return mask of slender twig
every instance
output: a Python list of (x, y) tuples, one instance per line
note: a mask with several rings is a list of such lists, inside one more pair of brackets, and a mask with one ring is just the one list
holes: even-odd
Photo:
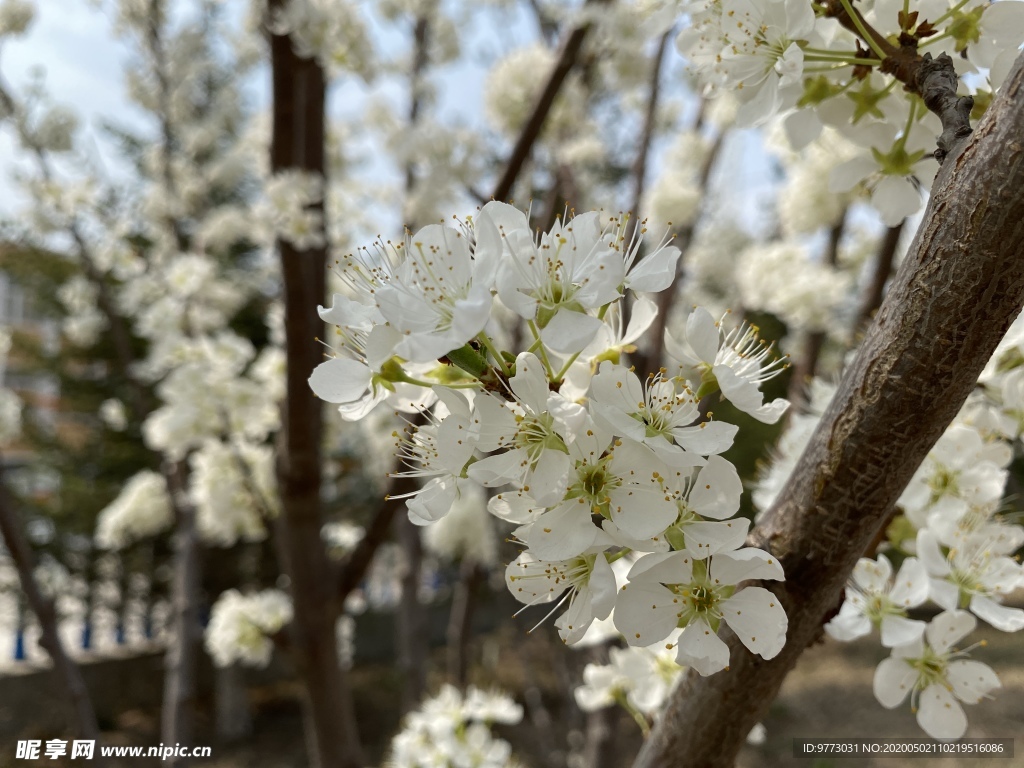
[[(557, 59), (520, 134), (507, 163), (503, 174), (493, 190), (491, 197), (499, 201), (505, 201), (511, 192), (513, 185), (539, 136), (551, 108), (569, 73), (575, 64), (591, 25), (588, 20), (573, 29), (566, 37), (560, 49)], [(585, 7), (607, 3), (610, 0), (587, 0)]]
[(902, 222), (896, 226), (888, 229), (880, 242), (871, 279), (864, 294), (854, 327), (855, 333), (863, 332), (877, 308), (881, 305), (884, 293), (884, 289), (891, 272), (904, 226)]
[[(792, 405), (788, 412), (793, 412), (805, 404), (808, 384), (815, 375), (820, 355), (826, 339), (826, 333), (822, 331), (807, 332), (804, 342), (803, 350), (791, 375), (787, 396)], [(838, 220), (830, 230), (828, 243), (824, 256), (824, 262), (834, 268), (838, 263), (838, 254), (848, 210), (844, 209)]]
[[(70, 705), (71, 725), (83, 739), (97, 740), (99, 733), (95, 712), (80, 670), (67, 655), (59, 635), (57, 615), (52, 600), (45, 596), (39, 586), (34, 574), (35, 558), (27, 538), (18, 520), (14, 500), (0, 476), (0, 537), (6, 545), (20, 579), (22, 590), (38, 620), (42, 635), (40, 643), (50, 655), (57, 679), (63, 687), (66, 700)], [(99, 758), (99, 749), (95, 757)]]
[[(639, 370), (649, 372), (657, 370), (661, 366), (664, 355), (664, 337), (669, 317), (679, 292), (679, 281), (683, 273), (685, 255), (693, 240), (696, 226), (690, 224), (680, 230), (672, 243), (681, 250), (683, 256), (678, 262), (676, 274), (670, 287), (658, 294), (656, 301), (658, 307), (658, 311), (649, 333), (650, 343), (649, 349), (644, 353), (634, 355)], [(706, 197), (711, 172), (720, 153), (726, 133), (721, 131), (716, 137), (710, 148), (702, 166), (697, 182), (697, 186), (703, 197)], [(703, 120), (704, 111), (703, 107), (697, 116), (698, 123)]]

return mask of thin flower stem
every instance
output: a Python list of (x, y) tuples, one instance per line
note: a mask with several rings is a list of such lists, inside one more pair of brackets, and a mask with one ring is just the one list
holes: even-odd
[(906, 143), (911, 129), (915, 120), (916, 110), (917, 112), (918, 99), (912, 96), (909, 96), (910, 106), (907, 122), (902, 135), (895, 145), (900, 149), (904, 149)]
[(845, 66), (856, 66), (860, 65), (873, 66), (880, 66), (882, 62), (880, 59), (843, 57), (829, 57), (816, 54), (812, 54), (805, 57), (805, 61), (813, 62), (832, 63), (844, 63)]
[(832, 65), (824, 65), (816, 67), (805, 67), (802, 72), (809, 73), (819, 73), (832, 72), (840, 69), (852, 67), (854, 65), (848, 64), (836, 64)]
[(402, 383), (406, 383), (427, 388), (431, 388), (440, 384), (449, 389), (480, 389), (479, 382), (459, 384), (436, 382), (430, 382), (409, 377), (401, 379)]
[(540, 358), (545, 367), (550, 381), (555, 381), (553, 368), (548, 357), (546, 349), (540, 339), (539, 332), (534, 321), (530, 320), (527, 324), (539, 346), (538, 350), (540, 354)]
[(506, 375), (509, 375), (510, 369), (503, 357), (499, 353), (490, 337), (483, 331), (478, 334), (478, 338), (489, 354), (493, 357), (497, 364)]
[(852, 6), (851, 0), (840, 0), (843, 7), (852, 20), (861, 35), (865, 41), (878, 56), (883, 61), (886, 57), (886, 52), (881, 48), (867, 29), (862, 19), (859, 14)]
[(971, 0), (961, 0), (955, 5), (931, 23), (932, 27), (938, 27), (941, 23), (964, 7)]
[(838, 56), (841, 56), (845, 58), (855, 58), (857, 51), (841, 51), (833, 49), (826, 49), (811, 47), (807, 47), (802, 49), (804, 53)]
[(933, 43), (947, 39), (953, 36), (952, 33), (948, 31), (936, 36), (931, 37), (926, 40), (919, 43), (918, 47), (919, 49), (930, 45)]

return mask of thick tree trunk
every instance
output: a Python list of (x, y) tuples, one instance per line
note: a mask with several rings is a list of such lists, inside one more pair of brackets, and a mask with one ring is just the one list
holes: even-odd
[[(322, 357), (317, 339), (323, 327), (315, 309), (325, 301), (326, 248), (299, 251), (288, 242), (279, 241), (284, 291), (287, 368), (286, 399), (282, 407), (282, 429), (279, 436), (277, 469), (282, 509), (279, 519), (278, 544), (285, 571), (290, 576), (295, 615), (290, 630), (297, 668), (306, 688), (307, 729), (310, 764), (322, 768), (356, 768), (363, 765), (349, 687), (337, 656), (335, 629), (337, 614), (331, 570), (321, 538), (321, 459), (322, 407), (309, 388), (307, 379)], [(271, 170), (299, 169), (323, 175), (325, 170), (325, 79), (316, 61), (297, 57), (287, 36), (271, 35), (273, 106)], [(271, 3), (271, 12), (283, 4), (277, 0)]]
[[(175, 518), (172, 600), (171, 634), (167, 650), (161, 728), (161, 739), (164, 744), (189, 744), (194, 742), (194, 721), (197, 693), (197, 669), (200, 651), (201, 628), (199, 611), (201, 576), (198, 535), (194, 507), (187, 498), (187, 468), (184, 461), (165, 465), (164, 472)], [(183, 766), (189, 762), (185, 757), (171, 757), (171, 766)]]
[(401, 710), (403, 715), (418, 708), (425, 692), (428, 655), (427, 614), (419, 596), (422, 579), (423, 551), (420, 528), (411, 522), (407, 515), (400, 515), (396, 520), (396, 535), (402, 550), (405, 570), (401, 579), (401, 594), (395, 624), (398, 668), (402, 676)]
[(821, 636), (823, 618), (836, 605), (852, 567), (882, 525), (915, 470), (958, 411), (998, 343), (1024, 302), (1024, 73), (1024, 60), (1021, 56), (974, 134), (946, 159), (934, 185), (925, 219), (835, 398), (778, 501), (752, 535), (752, 542), (772, 550), (785, 569), (785, 583), (763, 585), (778, 594), (790, 620), (785, 649), (771, 662), (747, 652), (732, 633), (723, 631), (732, 651), (731, 669), (702, 679), (691, 671), (674, 693), (667, 711), (635, 761), (635, 768), (666, 768), (670, 766), (731, 766), (749, 730), (765, 713), (787, 674), (807, 646)]
[(49, 654), (54, 666), (54, 672), (69, 711), (69, 724), (83, 740), (97, 740), (100, 735), (93, 706), (80, 671), (67, 655), (60, 639), (56, 612), (52, 601), (43, 594), (35, 580), (33, 552), (17, 517), (14, 501), (0, 478), (0, 536), (9, 552), (18, 574), (23, 592), (40, 625), (42, 635), (40, 643)]

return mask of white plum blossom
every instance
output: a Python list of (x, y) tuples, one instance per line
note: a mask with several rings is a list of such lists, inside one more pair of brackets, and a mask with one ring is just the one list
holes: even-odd
[(212, 607), (210, 620), (205, 632), (205, 646), (217, 666), (225, 667), (235, 663), (256, 667), (266, 667), (272, 656), (274, 645), (272, 636), (292, 620), (293, 610), (290, 598), (281, 590), (269, 590), (249, 595), (244, 595), (233, 589), (222, 593)]
[(644, 445), (669, 466), (686, 467), (704, 464), (702, 456), (720, 453), (730, 447), (738, 429), (733, 425), (714, 421), (698, 423), (699, 413), (698, 403), (693, 393), (687, 389), (677, 392), (675, 380), (665, 378), (661, 373), (650, 376), (645, 387), (630, 369), (605, 361), (592, 381), (593, 401), (591, 406), (597, 422), (613, 433)]
[(520, 211), (504, 203), (492, 202), (485, 205), (478, 218), (478, 225), (485, 219), (492, 223), (501, 238), (502, 248), (495, 279), (498, 294), (504, 304), (525, 319), (534, 322), (545, 345), (559, 354), (572, 354), (580, 351), (590, 343), (602, 325), (601, 320), (588, 312), (596, 311), (619, 298), (626, 268), (618, 234), (603, 231), (597, 212), (589, 212), (557, 224), (536, 243), (525, 215)]
[(411, 362), (430, 362), (464, 345), (482, 331), (490, 315), (492, 297), (491, 292), (500, 245), (495, 230), (489, 239), (483, 229), (490, 221), (482, 214), (476, 223), (476, 249), (472, 251), (466, 234), (442, 225), (430, 225), (420, 230), (406, 241), (403, 261), (389, 281), (374, 294), (376, 305), (385, 321), (402, 335), (395, 347), (395, 354)]
[(1024, 609), (1003, 606), (1000, 602), (1021, 583), (1022, 565), (1010, 557), (993, 552), (984, 539), (969, 540), (961, 546), (953, 548), (944, 556), (934, 535), (928, 528), (919, 532), (917, 538), (918, 554), (931, 579), (931, 598), (947, 611), (965, 607), (997, 629), (1008, 632), (1014, 632), (1024, 629)]
[(663, 646), (647, 648), (633, 646), (625, 648), (611, 648), (609, 652), (610, 664), (587, 664), (583, 672), (583, 685), (574, 689), (574, 698), (584, 712), (593, 711), (616, 704), (623, 704), (642, 714), (652, 716), (659, 712), (685, 668), (676, 663), (672, 651)]
[(272, 448), (267, 445), (255, 445), (238, 439), (228, 443), (210, 439), (190, 455), (189, 495), (196, 508), (196, 524), (201, 537), (207, 542), (219, 546), (231, 546), (240, 541), (260, 541), (267, 537), (266, 518), (276, 516), (278, 509), (278, 498)]
[(508, 742), (493, 735), (490, 728), (492, 724), (512, 725), (521, 721), (524, 710), (507, 695), (497, 691), (486, 691), (470, 686), (465, 695), (453, 686), (444, 684), (436, 696), (424, 700), (420, 707), (406, 716), (401, 731), (393, 738), (385, 764), (397, 768), (437, 768), (441, 766), (458, 766), (462, 768), (513, 768), (515, 764), (511, 757), (511, 747)]
[(915, 557), (907, 558), (901, 565), (898, 573), (893, 577), (892, 565), (884, 555), (879, 555), (876, 561), (861, 557), (854, 569), (839, 613), (825, 625), (826, 632), (836, 640), (849, 641), (869, 634), (873, 625), (880, 628), (882, 646), (891, 648), (919, 639), (925, 628), (925, 622), (907, 618), (907, 610), (923, 604), (929, 597), (929, 579), (924, 566)]
[(497, 487), (511, 482), (525, 490), (529, 489), (535, 501), (545, 505), (559, 501), (563, 497), (572, 465), (567, 446), (585, 426), (586, 409), (555, 392), (550, 391), (541, 361), (533, 353), (523, 352), (516, 358), (516, 373), (509, 382), (519, 412), (507, 407), (494, 397), (480, 396), (474, 401), (474, 411), (480, 422), (479, 450), (484, 451), (506, 449), (473, 463), (468, 469), (469, 477), (487, 487)]
[(892, 656), (879, 664), (874, 677), (874, 692), (877, 699), (884, 707), (891, 709), (900, 705), (909, 693), (919, 726), (930, 736), (937, 739), (959, 739), (966, 733), (967, 719), (960, 702), (971, 704), (977, 703), (1000, 685), (995, 673), (985, 664), (965, 658), (967, 652), (958, 652), (952, 647), (976, 627), (976, 619), (967, 612), (953, 610), (939, 614), (928, 624), (923, 637), (893, 649)]
[(169, 528), (174, 521), (165, 479), (158, 473), (145, 469), (131, 478), (124, 486), (116, 499), (101, 511), (98, 518), (95, 537), (98, 546), (105, 549), (120, 549), (139, 539), (155, 535)]
[(720, 321), (716, 321), (706, 309), (698, 307), (687, 318), (684, 337), (678, 341), (666, 332), (665, 344), (669, 355), (681, 363), (682, 367), (696, 370), (700, 377), (701, 387), (697, 392), (697, 398), (717, 388), (725, 398), (742, 411), (765, 423), (775, 423), (789, 406), (789, 401), (780, 398), (766, 404), (758, 385), (779, 374), (789, 364), (779, 361), (765, 362), (771, 354), (773, 346), (759, 339), (756, 328), (742, 324), (727, 333), (723, 332)]
[(429, 478), (421, 488), (396, 498), (408, 498), (409, 519), (417, 525), (425, 525), (440, 519), (450, 511), (455, 503), (472, 483), (465, 475), (466, 465), (472, 457), (479, 438), (477, 421), (470, 412), (470, 406), (458, 392), (442, 387), (435, 387), (433, 391), (449, 412), (446, 418), (418, 427), (411, 427), (398, 442), (401, 460), (407, 469), (396, 472), (393, 476)]
[(506, 567), (506, 581), (512, 595), (527, 607), (556, 601), (552, 614), (568, 602), (567, 610), (554, 622), (561, 637), (567, 644), (573, 644), (582, 638), (594, 620), (607, 618), (614, 605), (617, 586), (615, 575), (603, 551), (586, 553), (564, 561), (541, 561), (526, 551)]
[(799, 95), (805, 57), (801, 44), (811, 36), (815, 22), (814, 12), (808, 3), (797, 0), (767, 0), (761, 3), (750, 0), (698, 0), (687, 4), (693, 19), (692, 25), (681, 32), (676, 41), (678, 50), (689, 59), (701, 82), (709, 92), (730, 89), (738, 92), (741, 101), (736, 122), (742, 126), (761, 125), (782, 108), (794, 105)]
[(716, 635), (721, 622), (727, 623), (750, 651), (770, 660), (780, 652), (785, 642), (788, 619), (777, 597), (766, 588), (750, 586), (736, 590), (736, 585), (747, 579), (784, 580), (782, 568), (776, 559), (762, 550), (746, 548), (731, 552), (723, 552), (699, 561), (686, 550), (642, 556), (628, 573), (628, 584), (621, 589), (615, 603), (615, 624), (630, 645), (649, 646), (666, 638), (676, 629), (683, 630), (675, 642), (677, 662), (707, 675), (720, 671), (730, 664), (728, 646)]

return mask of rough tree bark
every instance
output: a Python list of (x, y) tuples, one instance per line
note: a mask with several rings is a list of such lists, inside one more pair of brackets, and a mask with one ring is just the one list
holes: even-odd
[[(166, 744), (193, 743), (195, 709), (198, 690), (197, 677), (202, 631), (199, 613), (201, 574), (198, 533), (195, 508), (188, 498), (187, 483), (187, 467), (184, 461), (165, 463), (162, 470), (170, 497), (174, 518), (174, 545), (171, 624), (173, 629), (167, 649), (161, 721), (161, 738)], [(171, 757), (171, 766), (182, 766), (190, 762), (186, 757)]]
[[(40, 625), (42, 635), (40, 643), (48, 653), (53, 663), (55, 675), (67, 702), (69, 713), (69, 723), (82, 739), (97, 740), (100, 735), (93, 706), (80, 671), (67, 655), (59, 636), (57, 615), (52, 601), (44, 595), (35, 579), (34, 571), (35, 559), (30, 545), (19, 522), (14, 500), (0, 478), (0, 538), (4, 542), (16, 568), (23, 592)], [(99, 750), (95, 751), (99, 760)]]
[[(282, 269), (287, 361), (286, 398), (282, 406), (282, 428), (279, 435), (277, 472), (281, 504), (277, 540), (284, 570), (290, 576), (295, 618), (290, 627), (290, 645), (306, 691), (307, 737), (310, 764), (322, 768), (356, 768), (363, 764), (347, 678), (338, 661), (335, 631), (337, 612), (329, 562), (321, 538), (321, 460), (322, 404), (310, 393), (307, 379), (322, 357), (317, 339), (324, 330), (315, 308), (325, 302), (326, 248), (316, 248), (300, 251), (286, 241), (278, 241)], [(287, 36), (271, 35), (273, 111), (271, 166), (273, 173), (295, 168), (322, 175), (325, 171), (325, 75), (315, 60), (298, 58)], [(271, 13), (284, 4), (277, 0), (271, 3)]]
[(789, 617), (786, 647), (769, 662), (743, 649), (732, 632), (723, 632), (732, 652), (731, 669), (705, 678), (689, 673), (673, 694), (666, 713), (639, 754), (633, 768), (732, 765), (748, 731), (766, 711), (787, 674), (807, 646), (821, 636), (823, 619), (836, 604), (853, 565), (881, 526), (917, 467), (958, 411), (1024, 300), (1024, 60), (1021, 56), (974, 133), (950, 152), (935, 182), (924, 220), (857, 355), (791, 478), (762, 524), (751, 533), (752, 543), (770, 549), (779, 559), (787, 575), (784, 584), (763, 584), (777, 594)]

